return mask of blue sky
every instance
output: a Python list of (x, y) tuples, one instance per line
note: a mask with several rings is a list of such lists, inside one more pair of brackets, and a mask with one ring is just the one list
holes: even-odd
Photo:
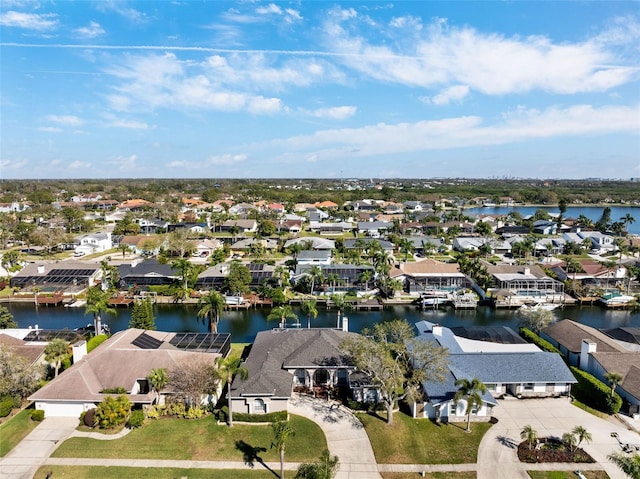
[(432, 177), (621, 178), (640, 177), (640, 3), (620, 1), (330, 2), (92, 1), (0, 0), (0, 178), (251, 178)]

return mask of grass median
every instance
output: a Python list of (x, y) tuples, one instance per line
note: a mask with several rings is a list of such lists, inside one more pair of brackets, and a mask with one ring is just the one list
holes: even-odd
[(367, 414), (357, 415), (364, 425), (372, 445), (376, 459), (379, 464), (452, 464), (473, 463), (477, 462), (477, 452), (481, 439), (492, 425), (485, 422), (472, 423), (471, 433), (465, 431), (465, 424), (453, 424), (435, 423), (427, 419), (414, 419), (402, 413), (395, 413), (392, 426), (387, 425), (385, 418)]
[(57, 479), (63, 478), (72, 479), (102, 479), (125, 478), (148, 479), (173, 479), (178, 478), (201, 479), (274, 479), (274, 474), (268, 470), (262, 469), (250, 470), (246, 469), (238, 470), (227, 470), (167, 468), (108, 467), (104, 466), (43, 466), (38, 469), (33, 479), (43, 479), (50, 477)]
[(30, 414), (33, 409), (24, 409), (11, 418), (3, 418), (3, 424), (0, 425), (0, 457), (3, 457), (10, 451), (40, 423), (30, 420)]
[[(232, 427), (217, 424), (212, 415), (198, 420), (163, 418), (150, 421), (140, 428), (133, 430), (122, 438), (113, 440), (104, 440), (76, 437), (68, 439), (55, 450), (52, 457), (158, 459), (225, 461), (244, 461), (249, 457), (258, 457), (265, 461), (280, 461), (277, 451), (271, 447), (273, 439), (272, 428), (268, 425), (254, 425), (236, 424)], [(290, 422), (297, 433), (287, 443), (285, 460), (293, 462), (306, 462), (315, 461), (327, 446), (324, 434), (318, 425), (307, 419), (290, 414)]]

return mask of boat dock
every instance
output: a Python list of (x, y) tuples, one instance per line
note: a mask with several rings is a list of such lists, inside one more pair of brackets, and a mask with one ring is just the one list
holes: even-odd
[(128, 297), (121, 295), (119, 296), (110, 298), (109, 301), (109, 305), (117, 307), (121, 306), (128, 307), (134, 302), (134, 298)]

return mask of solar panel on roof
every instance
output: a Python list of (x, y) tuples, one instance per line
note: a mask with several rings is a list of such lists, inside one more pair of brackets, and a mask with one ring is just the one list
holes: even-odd
[(169, 343), (179, 349), (215, 353), (226, 355), (230, 348), (230, 334), (210, 333), (176, 333)]
[(143, 332), (136, 338), (131, 343), (141, 349), (158, 349), (162, 345), (162, 341), (158, 340)]

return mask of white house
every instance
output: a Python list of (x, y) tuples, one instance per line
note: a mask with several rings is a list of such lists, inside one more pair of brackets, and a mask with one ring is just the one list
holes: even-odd
[(113, 248), (111, 233), (95, 233), (82, 236), (79, 241), (79, 245), (75, 249), (75, 253), (78, 255), (82, 255), (105, 251)]

